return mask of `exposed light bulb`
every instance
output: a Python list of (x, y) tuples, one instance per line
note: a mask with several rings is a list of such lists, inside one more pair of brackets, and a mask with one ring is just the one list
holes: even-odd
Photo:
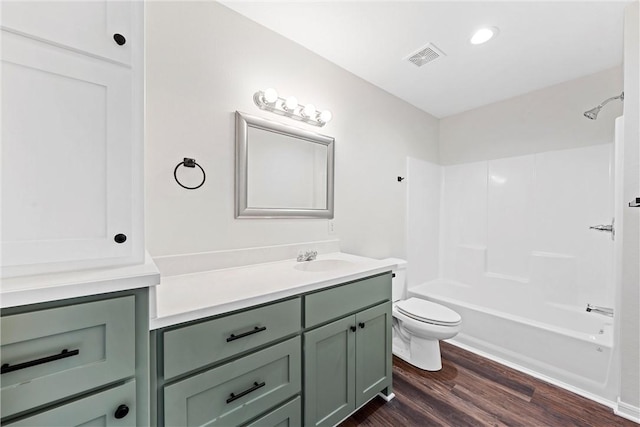
[(287, 98), (285, 102), (285, 106), (286, 110), (292, 111), (295, 110), (296, 107), (298, 107), (298, 101), (296, 97), (295, 96), (291, 96)]
[(272, 103), (276, 102), (278, 98), (278, 94), (276, 90), (272, 88), (268, 88), (263, 92), (263, 96), (264, 100), (268, 103)]
[(312, 104), (308, 104), (304, 107), (303, 112), (303, 113), (306, 117), (311, 118), (315, 118), (316, 113), (316, 109), (314, 105)]
[(498, 29), (494, 27), (490, 28), (482, 28), (475, 32), (470, 41), (473, 44), (481, 44), (486, 42), (493, 38), (498, 33)]
[(321, 122), (325, 123), (329, 122), (332, 118), (332, 114), (329, 110), (325, 110), (321, 112), (319, 117)]
[(256, 91), (253, 95), (254, 102), (260, 109), (268, 111), (313, 125), (321, 127), (333, 119), (333, 114), (328, 110), (319, 110), (312, 104), (300, 105), (296, 96), (281, 97), (274, 88), (269, 88)]

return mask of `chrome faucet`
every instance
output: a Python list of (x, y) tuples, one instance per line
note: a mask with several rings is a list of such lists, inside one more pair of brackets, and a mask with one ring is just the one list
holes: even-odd
[(613, 317), (614, 315), (614, 309), (612, 308), (596, 306), (595, 305), (587, 304), (586, 312), (593, 312), (601, 314), (606, 316)]
[(297, 262), (302, 262), (315, 260), (317, 256), (317, 251), (313, 250), (311, 251), (303, 251), (305, 252), (300, 251), (297, 257)]

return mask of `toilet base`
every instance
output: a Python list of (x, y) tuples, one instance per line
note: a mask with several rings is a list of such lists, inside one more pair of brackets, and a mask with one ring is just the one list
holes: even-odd
[(440, 349), (439, 340), (430, 340), (413, 336), (411, 340), (410, 347), (411, 359), (411, 363), (418, 368), (429, 371), (438, 371), (442, 369), (441, 354)]
[(402, 336), (398, 332), (395, 324), (393, 332), (392, 349), (393, 354), (406, 362), (423, 370), (430, 371), (438, 371), (442, 369), (441, 355), (440, 351), (439, 340), (433, 340), (412, 336), (408, 339)]

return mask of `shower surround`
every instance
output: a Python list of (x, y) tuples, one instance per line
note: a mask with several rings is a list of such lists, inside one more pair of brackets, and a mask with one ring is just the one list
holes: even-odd
[(614, 286), (612, 278), (613, 241), (610, 233), (588, 229), (594, 225), (611, 224), (613, 216), (613, 173), (612, 166), (613, 144), (602, 145), (444, 167), (441, 210), (441, 275), (446, 278), (479, 286), (488, 283), (503, 282), (540, 295), (541, 299), (557, 304), (586, 308), (587, 303), (610, 307), (614, 305)]
[[(448, 166), (409, 162), (409, 176), (428, 170), (428, 175), (441, 177), (439, 191), (432, 185), (428, 196), (434, 203), (421, 213), (411, 212), (411, 203), (419, 189), (410, 184), (408, 191), (409, 227), (413, 216), (424, 216), (439, 210), (439, 248), (434, 255), (439, 260), (438, 278), (410, 276), (409, 295), (431, 299), (459, 311), (463, 318), (463, 331), (452, 341), (612, 406), (615, 399), (613, 328), (613, 318), (585, 311), (587, 303), (614, 308), (615, 292), (613, 277), (613, 242), (611, 233), (589, 229), (590, 225), (611, 225), (613, 214), (613, 143), (594, 146)], [(408, 247), (409, 267), (428, 254), (418, 248)]]

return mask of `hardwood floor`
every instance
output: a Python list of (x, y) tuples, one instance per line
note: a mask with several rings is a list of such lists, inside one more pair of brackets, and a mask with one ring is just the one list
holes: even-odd
[(446, 343), (441, 342), (443, 369), (438, 372), (428, 372), (420, 370), (394, 357), (393, 378), (395, 399), (387, 403), (378, 397), (340, 425), (341, 427), (364, 426), (452, 426), (456, 427), (473, 426), (544, 426), (561, 427), (578, 426), (601, 427), (638, 427), (638, 424), (614, 415), (611, 409), (587, 399)]

